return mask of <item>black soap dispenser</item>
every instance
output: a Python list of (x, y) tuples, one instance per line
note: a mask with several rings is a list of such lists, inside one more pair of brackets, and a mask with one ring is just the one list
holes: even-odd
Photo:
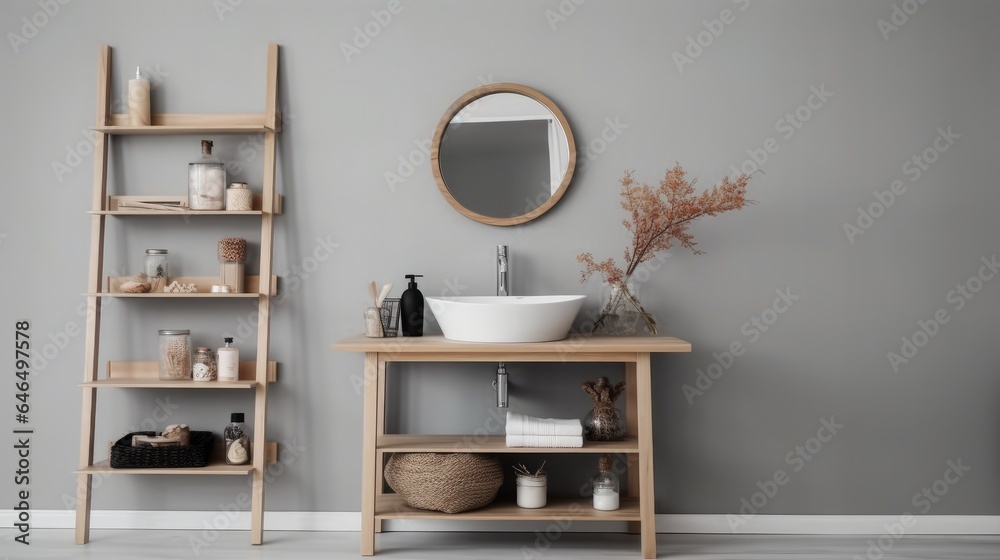
[(417, 288), (417, 283), (415, 279), (423, 275), (404, 275), (409, 280), (408, 287), (402, 294), (400, 304), (400, 322), (403, 336), (411, 336), (413, 337), (422, 336), (423, 330), (424, 298), (422, 294)]

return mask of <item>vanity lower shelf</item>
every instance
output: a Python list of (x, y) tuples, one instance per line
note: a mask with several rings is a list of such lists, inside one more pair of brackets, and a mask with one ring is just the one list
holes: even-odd
[(511, 501), (501, 500), (479, 509), (453, 514), (409, 507), (402, 498), (395, 494), (384, 494), (376, 497), (375, 508), (375, 516), (377, 520), (400, 519), (425, 519), (479, 521), (521, 521), (550, 520), (554, 519), (580, 521), (640, 521), (640, 508), (638, 498), (622, 498), (619, 509), (614, 511), (604, 511), (594, 510), (589, 499), (551, 499), (545, 507), (536, 509), (521, 508)]
[(620, 441), (606, 442), (584, 442), (584, 446), (580, 448), (522, 447), (507, 447), (503, 436), (401, 434), (384, 434), (377, 437), (376, 446), (379, 452), (386, 453), (392, 452), (483, 453), (508, 453), (512, 454), (559, 453), (595, 454), (612, 453), (639, 453), (638, 436), (630, 436)]

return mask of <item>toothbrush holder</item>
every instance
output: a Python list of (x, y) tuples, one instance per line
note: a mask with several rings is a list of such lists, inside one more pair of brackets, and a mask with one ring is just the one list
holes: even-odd
[(383, 300), (380, 312), (382, 330), (384, 337), (396, 337), (398, 332), (400, 309), (400, 298), (387, 298)]
[(375, 307), (367, 307), (363, 313), (365, 325), (365, 336), (372, 338), (380, 338), (384, 336), (383, 333), (380, 310)]

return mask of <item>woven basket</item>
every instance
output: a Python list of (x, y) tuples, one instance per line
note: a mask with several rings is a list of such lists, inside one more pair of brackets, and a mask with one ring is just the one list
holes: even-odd
[(120, 439), (111, 447), (110, 456), (110, 467), (118, 468), (194, 468), (207, 466), (209, 460), (213, 439), (213, 433), (206, 431), (190, 431), (190, 444), (186, 446), (156, 447), (131, 447), (132, 435), (156, 436), (156, 432), (138, 432), (130, 433)]
[(390, 487), (404, 498), (408, 505), (417, 508), (453, 513), (457, 513), (486, 506), (495, 499), (503, 481), (503, 473), (498, 457), (490, 455), (461, 453), (397, 453), (390, 458), (385, 469), (385, 477)]

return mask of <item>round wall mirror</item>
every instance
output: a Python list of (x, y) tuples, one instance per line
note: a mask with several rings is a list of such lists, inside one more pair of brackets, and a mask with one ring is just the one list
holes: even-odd
[(572, 132), (563, 114), (552, 101), (534, 89), (519, 84), (499, 83), (484, 86), (468, 92), (449, 107), (435, 131), (431, 154), (432, 169), (440, 191), (451, 205), (468, 218), (490, 225), (509, 226), (524, 223), (542, 215), (558, 202), (570, 183), (576, 163), (576, 150)]

